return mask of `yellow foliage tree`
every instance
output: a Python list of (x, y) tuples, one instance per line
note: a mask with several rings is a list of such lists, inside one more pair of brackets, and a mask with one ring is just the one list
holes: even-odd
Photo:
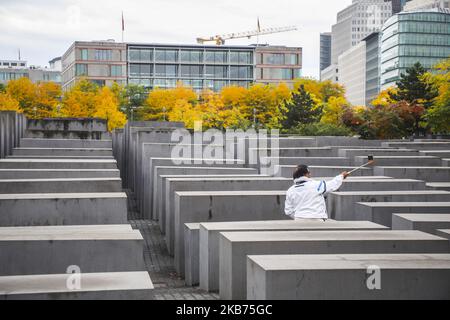
[(324, 106), (323, 110), (323, 114), (321, 120), (322, 123), (332, 124), (337, 126), (342, 125), (342, 118), (346, 111), (349, 106), (348, 101), (343, 97), (336, 97), (332, 96)]
[(12, 98), (16, 100), (26, 116), (31, 118), (35, 118), (34, 113), (35, 113), (33, 109), (35, 106), (36, 96), (37, 98), (36, 90), (36, 86), (28, 78), (25, 77), (9, 81), (6, 89), (6, 93)]
[(308, 78), (301, 78), (294, 81), (294, 90), (297, 91), (303, 85), (306, 91), (314, 95), (318, 99), (319, 99), (323, 102), (327, 102), (332, 97), (340, 97), (344, 98), (345, 90), (343, 86), (339, 84), (328, 81), (330, 80), (324, 81), (319, 81), (314, 79)]
[(108, 130), (111, 131), (117, 128), (122, 128), (125, 124), (127, 120), (125, 114), (119, 111), (119, 105), (117, 97), (111, 89), (107, 87), (103, 87), (95, 98), (96, 106), (97, 106), (96, 110), (92, 115), (92, 117), (104, 119), (108, 120)]
[(22, 109), (20, 107), (19, 102), (6, 93), (1, 93), (0, 91), (0, 111), (15, 111), (21, 113), (22, 111)]
[(75, 86), (65, 93), (63, 100), (63, 105), (61, 110), (61, 114), (63, 117), (86, 118), (93, 114), (96, 109), (96, 97), (98, 93), (98, 87), (92, 83), (87, 80), (83, 79), (78, 82)]
[(36, 98), (34, 104), (35, 109), (36, 107), (36, 118), (41, 118), (58, 117), (58, 111), (57, 109), (60, 104), (61, 91), (61, 87), (57, 84), (52, 82), (40, 82), (36, 87)]
[(396, 93), (397, 89), (394, 87), (390, 87), (380, 92), (376, 98), (371, 102), (371, 105), (375, 106), (386, 107), (397, 102), (391, 98), (391, 95)]
[[(195, 104), (197, 97), (196, 93), (191, 89), (193, 88), (185, 87), (180, 83), (178, 83), (176, 88), (170, 89), (161, 89), (157, 88), (151, 91), (146, 101), (143, 109), (139, 113), (140, 117), (144, 120), (163, 120), (165, 115), (169, 114), (176, 105), (181, 106), (187, 103)], [(180, 100), (186, 103), (180, 104), (179, 102)]]

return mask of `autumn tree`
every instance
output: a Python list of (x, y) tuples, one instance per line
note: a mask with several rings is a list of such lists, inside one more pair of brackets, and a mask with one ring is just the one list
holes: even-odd
[(311, 123), (318, 122), (322, 114), (322, 107), (319, 100), (312, 94), (306, 91), (304, 86), (302, 84), (297, 92), (292, 92), (292, 96), (289, 102), (288, 100), (285, 105), (287, 109), (286, 118), (283, 123), (283, 127), (286, 129), (298, 126), (300, 124), (307, 124)]
[(343, 125), (343, 116), (348, 108), (350, 108), (349, 102), (343, 97), (339, 97), (332, 96), (325, 104), (323, 108), (323, 114), (321, 120), (322, 123), (331, 124), (338, 126)]
[(111, 89), (107, 87), (103, 87), (95, 97), (95, 102), (97, 107), (94, 113), (89, 116), (96, 118), (106, 119), (108, 122), (108, 130), (110, 131), (116, 128), (122, 128), (125, 124), (127, 119), (124, 113), (120, 112), (118, 102), (117, 96), (113, 93)]
[(96, 97), (99, 89), (97, 85), (85, 79), (83, 79), (78, 82), (69, 90), (64, 94), (62, 107), (61, 110), (61, 116), (65, 117), (86, 118), (93, 114), (96, 110)]
[(400, 80), (396, 82), (397, 87), (397, 91), (390, 94), (391, 98), (395, 101), (405, 101), (409, 103), (416, 104), (422, 104), (427, 108), (431, 106), (433, 101), (438, 94), (435, 88), (426, 81), (424, 81), (424, 76), (426, 71), (421, 64), (418, 62), (413, 65), (413, 66), (406, 69), (406, 72), (400, 75)]
[(0, 92), (0, 111), (11, 111), (22, 112), (22, 109), (21, 109), (18, 101), (13, 98), (8, 94), (3, 92)]
[(24, 77), (15, 80), (9, 81), (6, 89), (6, 93), (12, 98), (16, 100), (26, 116), (31, 118), (35, 118), (35, 113), (36, 109), (34, 109), (37, 96), (37, 92), (36, 87), (28, 78)]
[(437, 88), (437, 96), (433, 101), (433, 105), (426, 111), (425, 118), (429, 127), (433, 133), (442, 133), (446, 134), (450, 133), (450, 57), (435, 66), (433, 69), (434, 72), (429, 72), (424, 76), (424, 80)]
[(294, 91), (298, 91), (303, 84), (306, 91), (314, 95), (318, 99), (324, 103), (328, 102), (331, 97), (336, 97), (336, 98), (340, 97), (344, 98), (345, 90), (343, 86), (328, 80), (326, 81), (319, 81), (314, 79), (306, 78), (299, 78), (294, 83)]

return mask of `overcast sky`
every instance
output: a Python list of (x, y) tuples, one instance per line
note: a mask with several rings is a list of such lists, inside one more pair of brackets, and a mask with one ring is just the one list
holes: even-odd
[[(17, 59), (19, 47), (23, 58), (31, 65), (46, 66), (50, 59), (62, 55), (75, 40), (99, 40), (110, 39), (121, 40), (121, 12), (124, 11), (125, 23), (125, 41), (130, 42), (176, 43), (189, 44), (195, 43), (197, 37), (256, 29), (257, 18), (259, 15), (262, 28), (294, 25), (300, 30), (291, 32), (264, 36), (260, 36), (260, 43), (303, 47), (303, 75), (319, 77), (319, 33), (329, 31), (336, 20), (336, 13), (350, 4), (350, 0), (189, 0), (48, 0), (0, 0), (0, 59)], [(256, 43), (256, 38), (231, 40), (226, 44), (235, 45)]]

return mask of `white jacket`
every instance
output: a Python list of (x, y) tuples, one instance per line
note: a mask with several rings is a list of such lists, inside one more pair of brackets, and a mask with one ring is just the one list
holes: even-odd
[(306, 177), (302, 177), (298, 179), (294, 180), (294, 185), (287, 192), (285, 204), (285, 214), (294, 219), (296, 218), (313, 219), (328, 219), (324, 195), (337, 190), (341, 187), (344, 179), (343, 175), (339, 175), (330, 181), (316, 181)]

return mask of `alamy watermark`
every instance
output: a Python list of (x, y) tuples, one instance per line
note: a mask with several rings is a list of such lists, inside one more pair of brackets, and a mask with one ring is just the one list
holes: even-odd
[(216, 129), (203, 130), (202, 122), (200, 121), (195, 123), (193, 134), (186, 129), (178, 129), (172, 132), (171, 141), (175, 145), (172, 149), (171, 156), (172, 160), (175, 165), (181, 165), (204, 164), (210, 165), (215, 164), (233, 164), (244, 163), (248, 165), (260, 165), (267, 168), (275, 168), (279, 163), (279, 130), (257, 130), (252, 129), (246, 130), (234, 130), (228, 129), (224, 132)]
[(66, 280), (66, 288), (70, 291), (77, 291), (81, 290), (81, 279), (82, 275), (80, 266), (73, 265), (68, 267), (66, 272), (68, 276)]
[(380, 266), (372, 265), (368, 267), (366, 272), (368, 276), (366, 282), (367, 288), (372, 291), (375, 290), (381, 290), (381, 270)]

